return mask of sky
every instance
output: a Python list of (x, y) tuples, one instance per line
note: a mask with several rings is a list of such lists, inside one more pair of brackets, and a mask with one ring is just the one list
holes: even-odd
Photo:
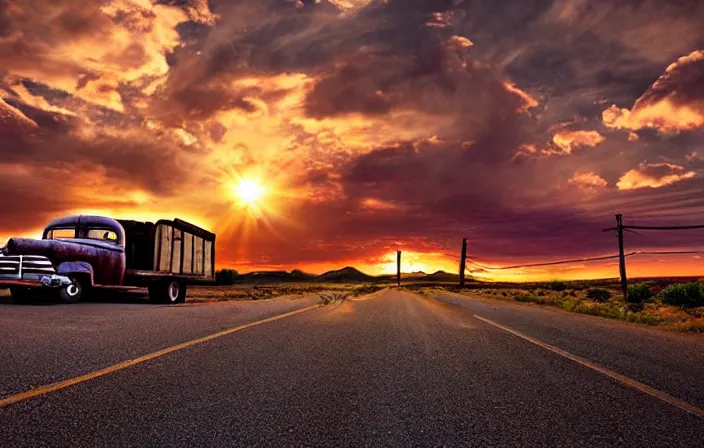
[[(478, 277), (512, 279), (618, 277), (613, 261), (497, 271), (493, 267), (616, 254), (616, 234), (601, 230), (615, 225), (614, 213), (623, 213), (626, 225), (704, 225), (704, 1), (617, 0), (484, 0), (0, 0), (0, 239), (37, 234), (52, 217), (84, 212), (141, 220), (180, 217), (216, 232), (217, 266), (245, 271), (295, 268), (316, 272), (352, 265), (372, 274), (395, 271), (395, 250), (403, 250), (403, 271), (456, 271), (462, 238), (468, 238), (469, 269)], [(641, 232), (625, 234), (626, 251), (671, 251), (704, 249), (703, 231)], [(703, 275), (701, 255), (675, 256), (634, 256), (628, 260), (629, 275)]]

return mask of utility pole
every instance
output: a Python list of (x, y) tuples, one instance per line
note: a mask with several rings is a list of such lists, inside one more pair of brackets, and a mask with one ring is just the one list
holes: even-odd
[(467, 238), (464, 238), (462, 242), (461, 257), (459, 269), (459, 286), (464, 288), (465, 280), (466, 260), (467, 242)]
[(400, 286), (401, 284), (401, 250), (397, 251), (397, 285)]
[(623, 235), (623, 231), (622, 214), (615, 215), (617, 224), (616, 230), (617, 230), (619, 249), (619, 266), (621, 285), (624, 298), (625, 301), (628, 302), (628, 288), (626, 272), (626, 267), (624, 251)]

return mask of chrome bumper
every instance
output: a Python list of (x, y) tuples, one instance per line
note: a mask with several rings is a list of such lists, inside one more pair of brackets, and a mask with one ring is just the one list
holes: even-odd
[(6, 256), (0, 255), (0, 285), (17, 285), (32, 286), (55, 287), (70, 285), (72, 281), (66, 276), (57, 274), (54, 269), (51, 262), (48, 258), (41, 256), (30, 256), (22, 255)]

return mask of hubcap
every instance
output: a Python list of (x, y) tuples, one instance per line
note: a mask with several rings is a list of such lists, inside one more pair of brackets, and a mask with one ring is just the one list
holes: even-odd
[(168, 290), (169, 298), (172, 302), (176, 300), (178, 298), (179, 290), (179, 286), (177, 282), (170, 282)]
[(66, 290), (67, 294), (72, 297), (77, 295), (79, 292), (79, 287), (74, 284), (72, 284), (68, 286)]

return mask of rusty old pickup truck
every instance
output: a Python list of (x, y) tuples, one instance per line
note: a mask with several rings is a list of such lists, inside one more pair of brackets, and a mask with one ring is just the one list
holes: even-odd
[(76, 303), (97, 288), (147, 287), (151, 301), (159, 303), (180, 303), (185, 301), (187, 284), (194, 281), (205, 282), (213, 280), (215, 263), (215, 234), (182, 220), (160, 220), (155, 223), (113, 219), (108, 217), (79, 215), (54, 219), (43, 231), (42, 239), (12, 238), (0, 250), (0, 286), (9, 286), (13, 301), (20, 303), (29, 301), (39, 288), (54, 288), (64, 303)]

